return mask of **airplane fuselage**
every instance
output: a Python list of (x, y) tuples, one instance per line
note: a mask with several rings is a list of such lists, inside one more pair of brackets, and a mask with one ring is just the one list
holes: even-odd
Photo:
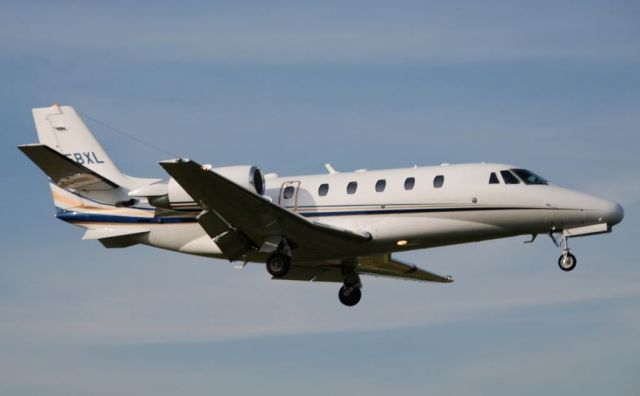
[[(360, 246), (360, 250), (336, 253), (328, 249), (324, 251), (294, 251), (294, 260), (321, 260), (427, 248), (529, 234), (534, 235), (553, 231), (599, 224), (614, 225), (621, 219), (622, 210), (617, 204), (585, 194), (548, 184), (528, 184), (516, 176), (517, 183), (507, 184), (501, 172), (508, 172), (516, 166), (480, 163), (437, 166), (282, 177), (267, 176), (265, 198), (305, 218), (349, 230), (371, 233), (371, 241)], [(120, 209), (121, 214), (87, 216), (85, 210), (76, 217), (72, 211), (60, 214), (59, 218), (91, 228), (91, 224), (102, 226), (104, 222), (125, 226), (138, 227), (142, 224), (152, 227), (144, 242), (152, 246), (209, 257), (223, 257), (222, 252), (196, 221), (196, 212), (178, 217), (157, 215), (147, 207)], [(258, 252), (248, 256), (250, 261), (264, 261), (265, 255)], [(493, 173), (498, 182), (489, 183)]]

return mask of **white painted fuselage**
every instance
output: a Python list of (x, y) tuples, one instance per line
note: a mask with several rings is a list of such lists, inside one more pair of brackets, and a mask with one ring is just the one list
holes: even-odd
[[(481, 163), (324, 174), (284, 177), (267, 177), (265, 196), (272, 201), (311, 220), (353, 231), (371, 233), (371, 242), (361, 245), (362, 251), (336, 252), (328, 251), (321, 255), (294, 251), (294, 260), (311, 260), (338, 259), (348, 255), (360, 256), (441, 246), (521, 235), (547, 233), (553, 231), (599, 224), (604, 224), (610, 227), (622, 220), (623, 212), (619, 205), (605, 200), (550, 184), (525, 184), (521, 178), (517, 184), (507, 184), (499, 172), (517, 168), (510, 165)], [(196, 211), (182, 215), (179, 222), (155, 213), (143, 203), (136, 208), (117, 208), (93, 202), (93, 208), (86, 204), (67, 209), (61, 218), (86, 228), (103, 228), (106, 222), (115, 228), (137, 228), (149, 230), (142, 242), (152, 246), (186, 253), (212, 257), (222, 257), (222, 252), (196, 221)], [(264, 261), (264, 255), (256, 253), (247, 257), (252, 261)], [(347, 191), (350, 183), (358, 183), (352, 194)], [(498, 183), (489, 184), (492, 172), (498, 179)], [(328, 186), (325, 195), (319, 195), (322, 185)], [(435, 178), (442, 178), (442, 185), (434, 186)], [(413, 178), (412, 188), (407, 180)]]

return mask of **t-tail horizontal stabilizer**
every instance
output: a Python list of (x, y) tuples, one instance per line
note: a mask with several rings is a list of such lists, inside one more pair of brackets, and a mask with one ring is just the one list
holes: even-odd
[(119, 187), (117, 184), (96, 173), (85, 166), (81, 165), (55, 150), (44, 144), (30, 144), (17, 146), (26, 155), (50, 178), (55, 185), (62, 188), (74, 191), (107, 191), (115, 189)]

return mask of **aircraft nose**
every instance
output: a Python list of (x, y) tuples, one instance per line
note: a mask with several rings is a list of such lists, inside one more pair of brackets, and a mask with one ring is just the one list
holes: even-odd
[(612, 226), (617, 224), (621, 222), (624, 217), (624, 211), (621, 205), (617, 203), (612, 203), (610, 208), (606, 213), (605, 217), (607, 224)]

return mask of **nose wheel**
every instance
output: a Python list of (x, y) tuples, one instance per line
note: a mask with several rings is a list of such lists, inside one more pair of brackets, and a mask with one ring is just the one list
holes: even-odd
[(558, 264), (561, 270), (566, 271), (566, 272), (571, 271), (576, 267), (577, 261), (576, 257), (572, 254), (567, 251), (560, 256), (558, 260)]
[(566, 272), (572, 271), (576, 267), (577, 263), (577, 259), (570, 251), (568, 244), (568, 237), (563, 233), (561, 236), (561, 240), (559, 244), (557, 240), (554, 236), (552, 231), (549, 235), (553, 241), (558, 247), (562, 247), (563, 252), (561, 256), (559, 257), (558, 262), (560, 269)]

